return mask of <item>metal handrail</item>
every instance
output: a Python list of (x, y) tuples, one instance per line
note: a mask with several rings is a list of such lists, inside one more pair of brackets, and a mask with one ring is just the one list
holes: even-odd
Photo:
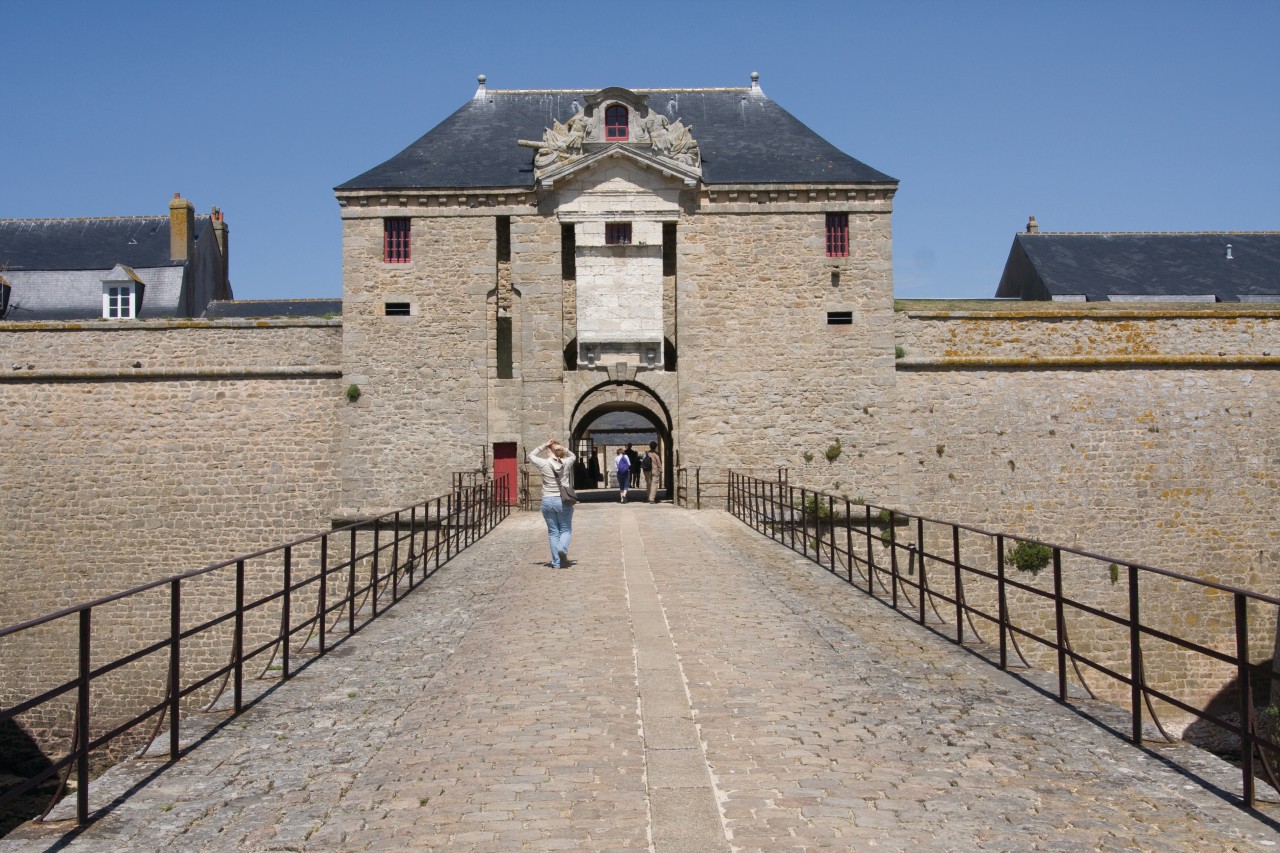
[[(0, 643), (18, 643), (40, 628), (74, 620), (76, 674), (54, 686), (10, 702), (0, 710), (0, 724), (19, 724), (24, 713), (59, 714), (55, 701), (74, 693), (74, 714), (62, 728), (70, 743), (64, 754), (37, 773), (0, 794), (0, 806), (59, 777), (56, 802), (73, 774), (76, 782), (76, 820), (82, 824), (90, 818), (90, 758), (93, 751), (113, 746), (127, 735), (150, 744), (168, 719), (168, 759), (180, 758), (179, 730), (181, 719), (200, 706), (211, 708), (231, 687), (233, 716), (245, 710), (244, 673), (249, 662), (266, 658), (258, 676), (277, 675), (283, 681), (369, 623), (506, 518), (511, 509), (496, 497), (505, 494), (505, 476), (495, 481), (459, 482), (453, 491), (415, 505), (207, 566), (166, 577), (0, 629)], [(110, 605), (147, 607), (152, 602), (137, 597), (166, 588), (168, 592), (168, 630), (161, 638), (145, 641), (105, 662), (94, 660), (94, 613)], [(130, 683), (133, 710), (105, 722), (90, 700), (96, 682), (131, 665), (148, 662), (161, 669), (157, 656), (168, 654), (163, 664), (163, 699), (146, 700), (146, 685)], [(219, 605), (198, 605), (198, 623), (184, 626), (183, 592), (190, 587), (216, 580), (228, 584)], [(184, 645), (199, 637), (204, 646), (223, 645), (228, 662), (220, 667), (183, 653)], [(155, 719), (152, 735), (139, 738), (139, 727)], [(195, 693), (211, 687), (212, 697), (197, 704)], [(332, 636), (345, 621), (345, 636), (335, 641)]]
[[(1143, 744), (1144, 706), (1150, 720), (1168, 740), (1154, 705), (1159, 701), (1240, 739), (1241, 805), (1251, 808), (1255, 802), (1255, 776), (1258, 771), (1280, 791), (1272, 765), (1280, 756), (1274, 732), (1263, 728), (1255, 711), (1253, 680), (1269, 685), (1273, 694), (1280, 677), (1268, 666), (1252, 662), (1249, 650), (1249, 609), (1280, 608), (1280, 598), (1181, 573), (1083, 550), (853, 501), (841, 496), (731, 472), (727, 510), (752, 528), (813, 560), (834, 575), (926, 626), (950, 625), (956, 645), (986, 645), (977, 625), (991, 625), (998, 633), (998, 668), (1008, 670), (1010, 648), (1026, 663), (1018, 638), (1054, 653), (1058, 701), (1069, 704), (1070, 675), (1092, 698), (1097, 698), (1080, 667), (1119, 684), (1117, 695), (1127, 694), (1131, 742)], [(1229, 597), (1232, 649), (1219, 649), (1154, 625), (1142, 617), (1142, 591), (1154, 582), (1177, 585), (1204, 597), (1200, 604)], [(1239, 693), (1230, 713), (1197, 707), (1174, 694), (1177, 686), (1159, 683), (1144, 667), (1144, 642), (1164, 646), (1231, 669)], [(1127, 645), (1121, 660), (1108, 660), (1076, 650), (1070, 640), (1070, 626), (1088, 619), (1123, 636)], [(1105, 565), (1121, 602), (1113, 608), (1066, 593), (1067, 581), (1077, 585), (1089, 567)], [(1047, 549), (1048, 558), (1029, 580), (1010, 575), (1006, 547), (1023, 543)], [(969, 556), (974, 549), (962, 547), (962, 534), (985, 543), (986, 562)], [(926, 527), (950, 534), (934, 537), (946, 544), (931, 549)], [(1064, 572), (1064, 556), (1084, 561), (1083, 567)], [(1039, 570), (1050, 571), (1051, 586), (1034, 583)], [(1017, 596), (1020, 613), (1015, 618), (1010, 598)]]

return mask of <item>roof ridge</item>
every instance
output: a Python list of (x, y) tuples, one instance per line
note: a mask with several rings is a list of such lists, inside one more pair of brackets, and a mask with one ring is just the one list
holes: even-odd
[(144, 215), (110, 216), (88, 217), (65, 217), (0, 219), (0, 223), (31, 222), (89, 222), (135, 220), (155, 219), (167, 221), (170, 217), (166, 214), (147, 214)]
[(1148, 231), (1144, 232), (1132, 231), (1100, 232), (1095, 231), (1031, 232), (1015, 232), (1020, 236), (1036, 237), (1041, 236), (1197, 236), (1242, 235), (1275, 235), (1280, 236), (1280, 231), (1237, 231)]
[[(633, 88), (628, 90), (639, 94), (657, 92), (750, 92), (752, 87), (674, 87), (670, 88), (656, 87), (648, 88)], [(592, 94), (601, 90), (597, 88), (578, 88), (574, 89), (486, 89), (486, 94)]]

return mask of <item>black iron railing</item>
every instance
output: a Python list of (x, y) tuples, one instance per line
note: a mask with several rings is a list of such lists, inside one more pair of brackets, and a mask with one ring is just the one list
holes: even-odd
[(91, 758), (98, 767), (152, 742), (167, 723), (168, 759), (180, 757), (179, 723), (193, 711), (222, 705), (234, 715), (246, 708), (246, 678), (287, 679), (367, 624), (507, 517), (504, 480), (470, 483), (420, 504), (179, 575), (175, 575), (0, 630), (0, 653), (7, 665), (37, 656), (40, 662), (39, 680), (29, 671), (22, 680), (41, 683), (21, 697), (4, 696), (0, 727), (25, 730), (54, 760), (0, 796), (0, 805), (58, 780), (51, 807), (73, 779), (78, 822), (89, 820)]
[[(1127, 709), (1132, 742), (1144, 743), (1144, 716), (1167, 742), (1172, 740), (1156, 713), (1158, 706), (1183, 716), (1200, 739), (1235, 742), (1242, 775), (1240, 802), (1249, 808), (1255, 803), (1255, 778), (1260, 776), (1277, 787), (1274, 766), (1280, 754), (1275, 718), (1280, 687), (1271, 659), (1280, 599), (1162, 569), (1065, 547), (920, 516), (731, 472), (727, 510), (753, 528), (809, 558), (851, 585), (969, 648), (985, 647), (985, 657), (1007, 670), (1013, 653), (1024, 665), (1051, 668), (1057, 675), (1056, 696), (1067, 704), (1072, 681), (1086, 694)], [(1187, 687), (1189, 672), (1201, 682), (1227, 685), (1210, 702), (1205, 691)], [(1088, 653), (1076, 649), (1070, 638), (1088, 635)], [(1085, 673), (1097, 673), (1102, 683), (1091, 686)]]

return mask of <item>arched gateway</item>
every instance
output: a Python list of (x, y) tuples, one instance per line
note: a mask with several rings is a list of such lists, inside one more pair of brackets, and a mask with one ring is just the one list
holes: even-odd
[(633, 380), (602, 382), (591, 388), (580, 397), (570, 417), (570, 436), (574, 447), (578, 447), (589, 427), (598, 417), (615, 412), (628, 412), (645, 417), (659, 435), (659, 452), (663, 461), (662, 488), (670, 488), (675, 448), (672, 414), (664, 402), (651, 388)]

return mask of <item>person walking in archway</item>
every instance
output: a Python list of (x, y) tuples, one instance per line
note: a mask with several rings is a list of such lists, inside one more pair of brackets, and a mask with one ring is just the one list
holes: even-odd
[[(549, 438), (545, 443), (528, 453), (528, 459), (541, 473), (543, 489), (540, 509), (547, 526), (552, 568), (567, 567), (574, 507), (565, 504), (561, 497), (560, 483), (571, 481), (575, 455), (554, 439)], [(545, 458), (539, 455), (548, 450), (550, 454)]]
[(620, 503), (626, 503), (630, 477), (631, 467), (631, 461), (627, 454), (621, 449), (619, 449), (615, 462), (617, 473), (620, 498)]
[(647, 497), (647, 503), (657, 503), (657, 491), (660, 485), (660, 476), (662, 460), (657, 451), (657, 441), (651, 441), (648, 449), (641, 461), (641, 465)]

